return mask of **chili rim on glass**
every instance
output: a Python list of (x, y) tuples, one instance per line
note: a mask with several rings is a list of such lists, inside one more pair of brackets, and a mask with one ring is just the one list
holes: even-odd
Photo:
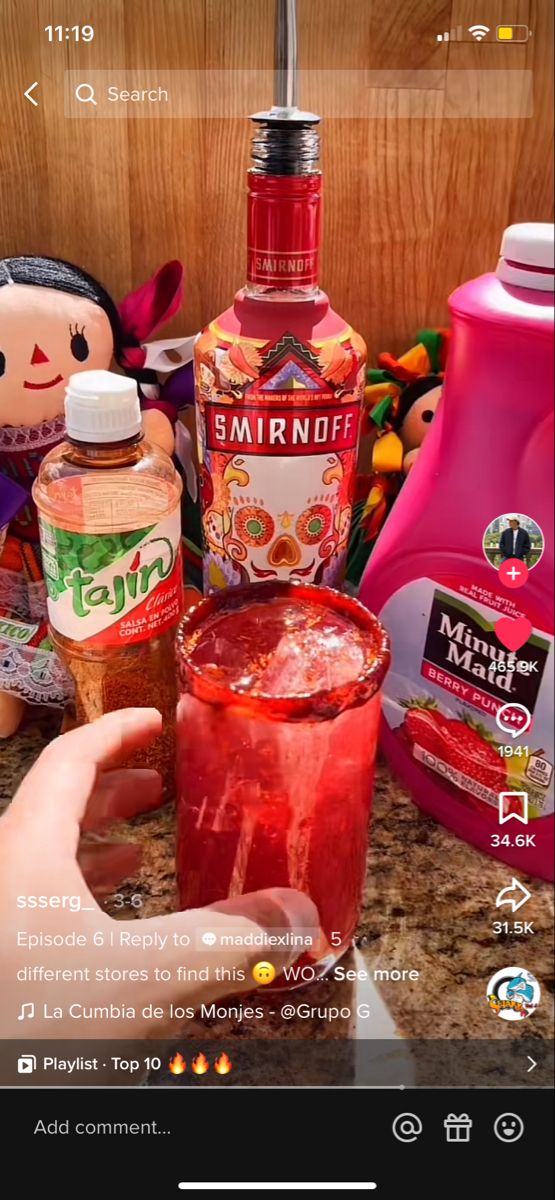
[[(182, 689), (208, 704), (227, 706), (235, 701), (251, 713), (278, 721), (329, 720), (346, 710), (365, 704), (380, 688), (390, 663), (389, 637), (377, 617), (352, 596), (329, 588), (297, 581), (277, 581), (273, 580), (220, 590), (202, 599), (182, 617), (176, 637), (176, 651), (179, 679)], [(207, 619), (224, 609), (240, 608), (246, 603), (264, 602), (283, 597), (300, 602), (310, 603), (335, 612), (350, 620), (369, 637), (363, 669), (356, 678), (333, 688), (287, 696), (277, 696), (216, 679), (206, 673), (205, 668), (192, 662), (191, 656), (201, 636)]]

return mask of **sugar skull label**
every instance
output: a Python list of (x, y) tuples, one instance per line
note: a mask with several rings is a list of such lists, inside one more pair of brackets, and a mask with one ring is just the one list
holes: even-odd
[(363, 343), (347, 329), (345, 338), (312, 348), (286, 333), (275, 343), (225, 342), (221, 332), (210, 326), (198, 342), (196, 355), (197, 415), (205, 555), (205, 590), (264, 579), (300, 580), (338, 584), (343, 574), (350, 523), (365, 361)]

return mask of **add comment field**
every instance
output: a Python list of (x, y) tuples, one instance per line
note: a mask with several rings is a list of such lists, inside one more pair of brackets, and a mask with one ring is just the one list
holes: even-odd
[[(315, 112), (326, 118), (390, 119), (501, 118), (530, 118), (533, 114), (533, 75), (531, 70), (515, 68), (502, 70), (307, 70), (301, 76), (303, 109)], [(270, 70), (155, 70), (67, 70), (64, 74), (64, 116), (73, 119), (184, 119), (237, 118), (268, 109), (274, 94), (275, 74)]]

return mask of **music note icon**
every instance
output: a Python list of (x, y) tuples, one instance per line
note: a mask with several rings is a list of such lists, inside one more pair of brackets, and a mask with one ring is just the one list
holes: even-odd
[(27, 1018), (32, 1020), (34, 1017), (34, 1003), (28, 1003), (30, 1002), (22, 1004), (20, 1013), (17, 1018), (19, 1021)]

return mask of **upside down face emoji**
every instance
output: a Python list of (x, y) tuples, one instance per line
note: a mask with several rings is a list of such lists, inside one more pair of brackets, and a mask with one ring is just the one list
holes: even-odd
[(256, 963), (252, 970), (252, 976), (254, 980), (259, 986), (263, 986), (272, 983), (276, 976), (276, 971), (273, 965), (268, 962), (263, 961)]

